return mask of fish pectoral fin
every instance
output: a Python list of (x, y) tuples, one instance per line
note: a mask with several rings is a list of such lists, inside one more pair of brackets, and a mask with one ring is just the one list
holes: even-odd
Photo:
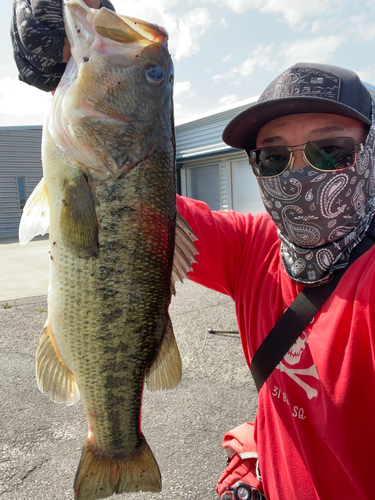
[(161, 492), (161, 477), (159, 468), (150, 448), (143, 436), (141, 436), (141, 443), (134, 453), (123, 458), (112, 458), (95, 454), (94, 446), (89, 438), (83, 448), (81, 458), (75, 478), (74, 484), (75, 500), (93, 500), (108, 497), (115, 493), (119, 494), (123, 493), (144, 491), (153, 492)]
[(151, 391), (170, 389), (177, 387), (181, 380), (182, 374), (182, 361), (174, 334), (172, 324), (169, 315), (164, 335), (159, 348), (158, 352), (146, 371), (145, 377), (147, 388)]
[(48, 321), (41, 336), (36, 355), (36, 372), (38, 388), (54, 402), (63, 402), (69, 405), (75, 404), (80, 398), (80, 393), (73, 374), (69, 371), (57, 350), (52, 331)]
[(183, 281), (183, 279), (188, 278), (188, 272), (193, 270), (192, 267), (192, 263), (196, 263), (195, 255), (199, 253), (193, 241), (197, 241), (197, 238), (191, 229), (189, 225), (181, 215), (177, 214), (176, 225), (176, 232), (174, 257), (171, 281), (171, 292), (174, 296), (176, 292), (174, 284), (178, 281)]
[(98, 255), (99, 248), (98, 243), (98, 231), (94, 200), (87, 182), (84, 175), (80, 175), (75, 181), (66, 182), (63, 191), (63, 198), (61, 201), (63, 204), (60, 217), (60, 223), (61, 233), (64, 238), (64, 242), (74, 255), (80, 258), (94, 257)]
[(38, 235), (44, 235), (48, 231), (49, 225), (49, 207), (47, 190), (44, 178), (42, 178), (28, 199), (24, 207), (19, 228), (19, 241), (22, 246)]

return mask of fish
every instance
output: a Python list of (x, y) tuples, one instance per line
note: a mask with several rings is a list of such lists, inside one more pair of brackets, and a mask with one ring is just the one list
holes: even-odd
[(157, 25), (115, 13), (105, 8), (91, 9), (81, 0), (71, 0), (64, 6), (65, 26), (72, 54), (61, 81), (55, 93), (43, 127), (42, 146), (43, 177), (25, 205), (19, 229), (19, 243), (25, 244), (36, 235), (49, 232), (50, 250), (48, 300), (48, 317), (36, 353), (36, 376), (39, 389), (53, 401), (72, 405), (81, 399), (88, 420), (88, 437), (83, 447), (74, 482), (74, 494), (76, 500), (93, 500), (110, 496), (115, 493), (161, 490), (161, 475), (158, 465), (141, 429), (141, 405), (144, 384), (150, 390), (173, 389), (180, 383), (182, 372), (181, 359), (168, 310), (176, 282), (187, 278), (197, 253), (195, 236), (190, 227), (176, 211), (175, 141), (173, 111), (173, 63), (168, 51), (166, 31)]

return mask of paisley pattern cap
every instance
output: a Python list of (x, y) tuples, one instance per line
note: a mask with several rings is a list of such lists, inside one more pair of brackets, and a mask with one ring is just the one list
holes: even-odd
[(225, 128), (223, 134), (223, 140), (232, 147), (248, 151), (255, 148), (256, 137), (260, 128), (269, 122), (281, 116), (300, 113), (331, 113), (351, 117), (371, 125), (372, 101), (370, 94), (359, 78), (357, 74), (349, 70), (329, 65), (306, 63), (297, 63), (279, 76), (268, 86), (259, 99), (257, 104), (251, 106), (232, 119)]

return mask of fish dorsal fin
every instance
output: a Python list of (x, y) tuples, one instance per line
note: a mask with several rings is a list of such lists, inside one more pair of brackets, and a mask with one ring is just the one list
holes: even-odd
[(63, 402), (69, 405), (75, 404), (80, 398), (80, 393), (73, 374), (69, 371), (57, 350), (54, 340), (52, 330), (48, 321), (40, 339), (36, 355), (36, 372), (38, 388), (54, 402)]
[(171, 291), (174, 296), (176, 292), (174, 284), (178, 281), (183, 281), (186, 277), (188, 280), (188, 272), (192, 270), (192, 263), (196, 263), (195, 255), (199, 254), (193, 241), (197, 241), (197, 238), (191, 229), (189, 225), (181, 215), (177, 213), (176, 226), (176, 233), (174, 257), (172, 274), (171, 285)]
[(182, 374), (182, 363), (176, 340), (174, 334), (172, 325), (169, 315), (168, 317), (165, 332), (158, 351), (155, 357), (146, 371), (145, 377), (147, 388), (151, 391), (170, 389), (177, 387), (181, 380)]
[(48, 231), (49, 225), (49, 207), (47, 190), (44, 178), (42, 178), (26, 202), (21, 219), (19, 229), (19, 241), (22, 246), (38, 235), (44, 235)]

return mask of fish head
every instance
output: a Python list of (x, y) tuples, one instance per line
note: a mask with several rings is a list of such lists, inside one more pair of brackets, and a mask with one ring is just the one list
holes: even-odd
[(133, 18), (120, 15), (105, 8), (91, 9), (81, 0), (70, 0), (65, 4), (64, 13), (66, 31), (71, 47), (71, 56), (63, 77), (55, 93), (49, 124), (49, 128), (55, 143), (69, 155), (85, 165), (84, 169), (98, 178), (114, 177), (125, 164), (131, 165), (140, 161), (156, 143), (170, 143), (166, 146), (174, 153), (173, 108), (173, 65), (167, 44), (168, 36), (165, 30), (157, 25)]

